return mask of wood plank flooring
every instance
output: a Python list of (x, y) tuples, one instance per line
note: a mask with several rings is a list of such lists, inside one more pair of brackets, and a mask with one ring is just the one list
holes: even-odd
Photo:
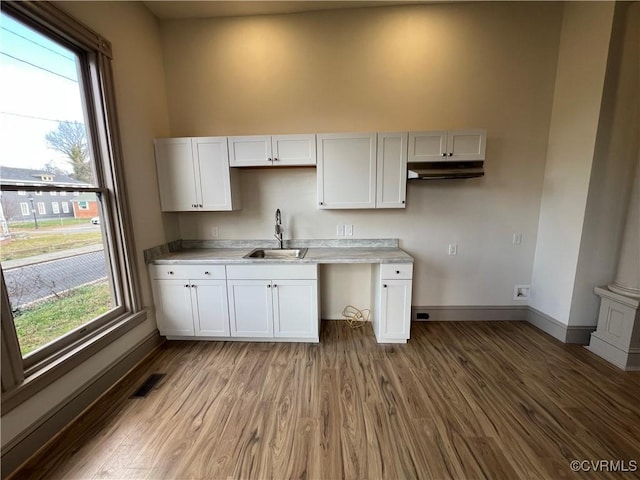
[[(523, 322), (413, 323), (411, 339), (406, 345), (377, 345), (370, 327), (352, 330), (345, 322), (323, 321), (320, 344), (205, 342), (168, 342), (14, 474), (14, 479), (352, 479), (444, 479), (639, 478), (640, 473), (572, 473), (570, 460), (605, 460), (640, 461), (640, 373), (624, 373), (579, 346), (564, 345)], [(153, 371), (168, 374), (146, 398), (128, 398), (142, 381)]]

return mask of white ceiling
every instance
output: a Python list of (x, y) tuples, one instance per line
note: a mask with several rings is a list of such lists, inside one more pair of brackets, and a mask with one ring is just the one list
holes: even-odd
[(349, 8), (427, 3), (435, 3), (427, 0), (363, 1), (258, 1), (230, 0), (232, 1), (147, 1), (143, 2), (154, 15), (162, 20), (171, 19), (201, 18), (234, 16), (293, 13), (300, 12)]

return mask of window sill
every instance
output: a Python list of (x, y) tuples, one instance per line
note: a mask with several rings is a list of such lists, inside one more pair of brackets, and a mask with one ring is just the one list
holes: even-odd
[(22, 383), (12, 390), (2, 394), (1, 407), (3, 415), (15, 408), (81, 364), (147, 319), (147, 309), (134, 313), (127, 313), (115, 319), (94, 335), (85, 339), (77, 346), (55, 360), (40, 368), (36, 366), (30, 369)]

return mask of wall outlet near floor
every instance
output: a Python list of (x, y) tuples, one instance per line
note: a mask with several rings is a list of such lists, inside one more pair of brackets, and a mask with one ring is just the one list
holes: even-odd
[(337, 226), (336, 235), (340, 237), (345, 235), (345, 225), (339, 225)]
[(453, 256), (457, 255), (457, 249), (458, 247), (456, 243), (450, 243), (448, 247), (448, 254), (449, 256)]
[(347, 224), (345, 225), (344, 226), (344, 232), (345, 236), (353, 236), (353, 225), (351, 224)]
[(218, 238), (219, 234), (219, 231), (218, 226), (215, 226), (211, 227), (211, 237), (214, 238)]
[(514, 285), (514, 289), (513, 298), (515, 300), (529, 300), (530, 296), (530, 292), (531, 288), (530, 285)]

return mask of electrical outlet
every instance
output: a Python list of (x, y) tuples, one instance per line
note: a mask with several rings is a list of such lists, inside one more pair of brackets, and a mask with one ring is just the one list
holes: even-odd
[(529, 300), (530, 296), (530, 292), (531, 288), (530, 285), (514, 285), (514, 289), (513, 298), (515, 300)]
[(344, 236), (345, 234), (345, 226), (343, 225), (338, 225), (337, 228), (337, 236)]
[(213, 226), (211, 229), (211, 237), (214, 238), (218, 238), (219, 234), (219, 231), (218, 226)]
[(512, 242), (515, 245), (520, 245), (522, 242), (522, 233), (520, 232), (515, 232), (517, 233), (513, 233)]
[(448, 255), (453, 256), (457, 255), (457, 249), (458, 247), (456, 243), (451, 243), (453, 244), (449, 244), (448, 249)]
[(344, 232), (346, 236), (353, 236), (353, 226), (352, 224), (348, 224), (344, 226)]

